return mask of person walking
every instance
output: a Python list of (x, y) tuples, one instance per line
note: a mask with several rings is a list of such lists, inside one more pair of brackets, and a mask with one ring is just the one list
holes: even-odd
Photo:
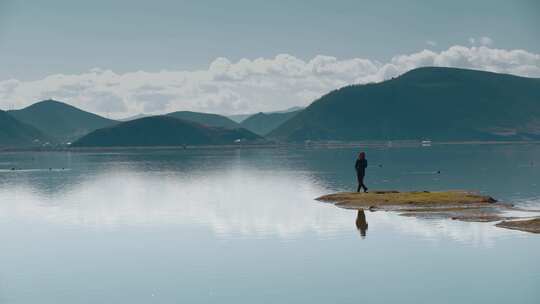
[(364, 183), (365, 171), (368, 165), (367, 160), (365, 154), (365, 152), (360, 152), (357, 159), (355, 164), (355, 168), (357, 175), (358, 184), (357, 191), (358, 193), (363, 188), (366, 193), (368, 190)]

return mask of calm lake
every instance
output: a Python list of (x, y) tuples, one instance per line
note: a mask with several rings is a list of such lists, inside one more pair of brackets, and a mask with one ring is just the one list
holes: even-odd
[[(441, 219), (418, 219), (385, 212), (366, 212), (368, 228), (365, 238), (361, 236), (355, 225), (357, 213), (313, 200), (318, 196), (338, 191), (355, 189), (354, 161), (360, 148), (247, 148), (226, 150), (210, 149), (117, 151), (111, 152), (32, 152), (0, 153), (0, 303), (406, 303), (540, 303), (540, 235), (498, 228), (492, 223), (470, 223)], [(426, 190), (462, 189), (476, 190), (506, 202), (540, 210), (540, 144), (515, 144), (511, 145), (437, 145), (426, 147), (365, 148), (369, 162), (366, 183), (370, 189)]]

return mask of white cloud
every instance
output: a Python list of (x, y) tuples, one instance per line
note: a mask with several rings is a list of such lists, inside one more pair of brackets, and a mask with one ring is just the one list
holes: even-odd
[(437, 46), (437, 42), (432, 40), (428, 40), (427, 39), (426, 44), (432, 47)]
[(472, 45), (478, 45), (476, 44), (483, 46), (489, 46), (493, 44), (493, 39), (489, 37), (485, 36), (481, 36), (483, 37), (476, 38), (472, 37), (468, 39), (469, 43)]
[(493, 44), (493, 40), (489, 37), (487, 37), (483, 36), (485, 37), (480, 37), (479, 41), (481, 45), (488, 46), (492, 44)]
[(425, 50), (410, 54), (395, 56), (386, 63), (363, 58), (339, 59), (335, 57), (318, 55), (308, 61), (286, 54), (280, 54), (273, 58), (242, 59), (234, 63), (226, 58), (217, 58), (205, 70), (147, 72), (141, 71), (118, 74), (110, 70), (96, 68), (84, 73), (68, 75), (57, 74), (33, 81), (21, 81), (13, 79), (0, 81), (0, 109), (20, 108), (42, 99), (54, 98), (93, 112), (112, 117), (123, 117), (143, 112), (154, 114), (186, 109), (227, 114), (274, 110), (307, 105), (316, 98), (334, 89), (347, 85), (382, 81), (421, 66), (442, 66), (468, 68), (535, 77), (540, 77), (540, 55), (523, 50), (510, 50), (490, 48), (492, 41), (489, 37), (471, 38), (472, 47), (455, 45), (440, 52)]

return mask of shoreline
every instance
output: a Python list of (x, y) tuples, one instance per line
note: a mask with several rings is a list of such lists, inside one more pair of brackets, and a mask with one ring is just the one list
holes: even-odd
[(268, 143), (238, 144), (222, 145), (197, 145), (175, 146), (133, 146), (101, 147), (72, 147), (68, 146), (46, 147), (8, 147), (0, 148), (0, 153), (29, 152), (101, 152), (131, 150), (141, 151), (174, 150), (220, 149), (242, 149), (265, 148), (273, 149), (282, 148), (364, 148), (368, 147), (379, 148), (413, 148), (415, 147), (428, 148), (435, 146), (456, 145), (525, 145), (529, 144), (534, 145), (540, 144), (540, 141), (451, 141), (431, 142), (427, 145), (421, 141), (411, 140), (400, 140), (398, 141), (352, 141), (348, 142), (334, 141), (312, 141), (301, 143), (278, 143), (280, 142)]

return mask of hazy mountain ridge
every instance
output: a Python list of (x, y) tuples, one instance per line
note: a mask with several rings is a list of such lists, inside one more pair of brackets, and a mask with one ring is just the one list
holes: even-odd
[(257, 134), (264, 136), (271, 132), (285, 122), (293, 117), (301, 111), (301, 110), (290, 112), (283, 112), (265, 113), (261, 112), (253, 115), (244, 120), (240, 125), (245, 128)]
[(141, 114), (138, 114), (134, 115), (119, 119), (117, 119), (118, 121), (123, 122), (129, 121), (146, 117), (150, 116), (152, 115), (148, 115), (140, 113)]
[(540, 139), (540, 79), (530, 78), (465, 69), (431, 67), (412, 70), (396, 78), (380, 83), (348, 86), (331, 92), (318, 99), (304, 110), (269, 134), (269, 137), (289, 141), (320, 140), (415, 140), (427, 138), (437, 140), (493, 140)]
[(238, 123), (241, 123), (248, 118), (259, 113), (269, 114), (280, 113), (296, 112), (304, 109), (304, 107), (297, 106), (293, 106), (284, 110), (271, 111), (267, 112), (262, 112), (243, 114), (239, 114), (227, 115), (227, 117), (234, 121)]

